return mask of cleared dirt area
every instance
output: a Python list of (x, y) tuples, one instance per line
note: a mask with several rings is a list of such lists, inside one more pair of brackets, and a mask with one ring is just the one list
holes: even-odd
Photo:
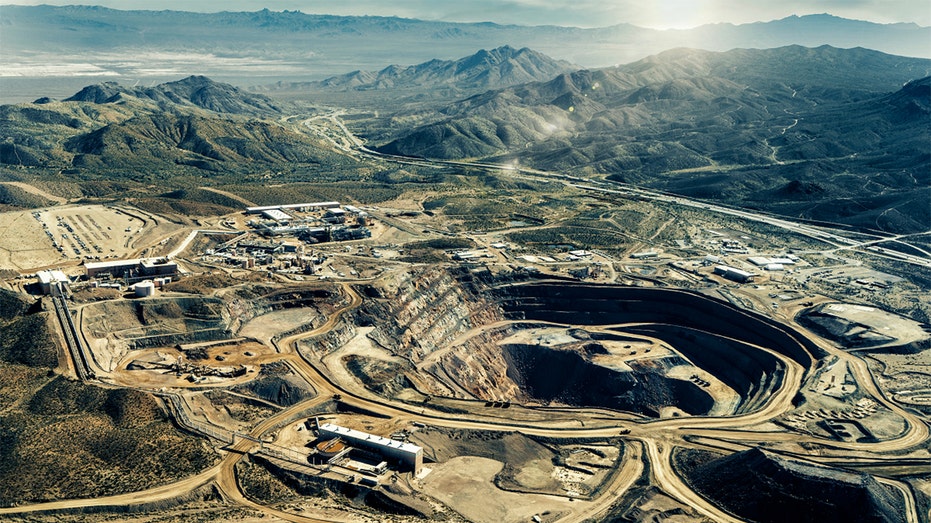
[(0, 267), (7, 267), (26, 272), (48, 266), (76, 260), (90, 260), (119, 259), (131, 256), (140, 237), (149, 233), (166, 234), (178, 227), (166, 224), (139, 213), (101, 205), (74, 205), (31, 211), (0, 213)]
[(67, 203), (67, 199), (49, 193), (35, 186), (22, 182), (0, 182), (6, 185), (13, 186), (51, 201), (60, 204)]
[(41, 267), (66, 260), (67, 256), (58, 252), (45, 232), (40, 222), (36, 220), (30, 211), (0, 213), (0, 267), (9, 268), (27, 272), (32, 268)]
[(320, 313), (314, 308), (295, 308), (275, 311), (258, 316), (247, 322), (239, 329), (238, 334), (244, 337), (255, 338), (269, 344), (272, 337), (291, 330), (301, 325), (308, 325), (322, 321)]
[(439, 499), (470, 520), (479, 523), (492, 523), (530, 521), (534, 515), (546, 514), (551, 517), (567, 511), (573, 502), (568, 499), (549, 495), (525, 494), (502, 491), (494, 483), (494, 478), (503, 468), (504, 464), (493, 459), (470, 456), (462, 456), (434, 466), (432, 472), (414, 485), (423, 489), (423, 492)]
[(874, 349), (926, 342), (930, 337), (927, 326), (908, 318), (875, 307), (845, 303), (827, 303), (807, 312), (799, 318), (802, 323), (813, 328), (819, 333), (842, 344), (845, 348), (856, 349)]
[[(230, 387), (255, 379), (259, 362), (275, 352), (271, 349), (254, 341), (240, 344), (216, 346), (206, 350), (204, 359), (194, 359), (175, 348), (162, 348), (133, 351), (122, 360), (112, 374), (114, 381), (121, 385), (156, 389), (164, 387), (173, 388), (202, 387)], [(245, 373), (240, 369), (245, 366)], [(242, 371), (242, 375), (234, 375)]]

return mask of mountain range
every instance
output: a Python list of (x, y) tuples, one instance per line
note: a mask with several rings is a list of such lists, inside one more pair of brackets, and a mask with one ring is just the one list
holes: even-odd
[(116, 103), (127, 97), (154, 102), (161, 106), (180, 107), (194, 107), (220, 113), (255, 115), (267, 115), (281, 111), (281, 105), (265, 96), (245, 92), (228, 84), (215, 82), (206, 77), (197, 75), (188, 77), (178, 81), (164, 83), (150, 88), (126, 87), (114, 82), (107, 82), (88, 86), (63, 101), (68, 102), (90, 102), (95, 104)]
[(721, 53), (679, 48), (623, 66), (561, 74), (551, 80), (485, 92), (445, 106), (433, 121), (409, 131), (379, 147), (384, 153), (447, 159), (482, 158), (562, 172), (598, 176), (815, 219), (842, 221), (862, 226), (915, 230), (930, 224), (927, 189), (931, 184), (931, 114), (924, 86), (931, 71), (931, 61), (894, 56), (863, 49), (789, 47), (765, 50), (739, 49)]
[(435, 59), (412, 66), (391, 65), (378, 71), (355, 71), (314, 82), (280, 82), (269, 89), (357, 91), (414, 89), (451, 89), (457, 92), (489, 90), (553, 78), (559, 74), (582, 68), (564, 61), (556, 60), (542, 53), (527, 48), (517, 49), (506, 45), (492, 50), (482, 49), (472, 55), (455, 60), (441, 60)]
[[(676, 48), (623, 66), (564, 71), (549, 79), (487, 90), (452, 101), (397, 106), (346, 121), (371, 147), (387, 153), (443, 159), (479, 159), (626, 182), (788, 215), (893, 231), (931, 229), (931, 152), (931, 95), (929, 89), (930, 60), (896, 56), (864, 49), (790, 46), (776, 49), (739, 49), (723, 52)], [(0, 164), (106, 171), (117, 177), (123, 168), (163, 173), (181, 168), (207, 173), (257, 171), (348, 160), (325, 142), (287, 122), (291, 105), (199, 76), (146, 88), (126, 87), (109, 82), (88, 87), (62, 102), (41, 98), (34, 103), (0, 106), (0, 129), (7, 138), (0, 146)], [(395, 70), (395, 85), (421, 85), (424, 91), (442, 84), (476, 87), (489, 78), (504, 79), (502, 66), (515, 56), (534, 57), (536, 63), (558, 63), (531, 51), (508, 48), (480, 52), (460, 60)], [(375, 83), (362, 90), (375, 106), (396, 89), (379, 89)]]
[(7, 138), (0, 146), (0, 164), (110, 172), (117, 177), (124, 176), (126, 168), (154, 174), (186, 167), (195, 171), (218, 172), (236, 172), (246, 169), (262, 169), (277, 165), (318, 162), (332, 159), (337, 155), (308, 136), (276, 123), (274, 118), (283, 106), (264, 96), (246, 92), (230, 85), (216, 82), (202, 76), (193, 76), (182, 80), (142, 89), (121, 86), (111, 82), (89, 86), (62, 102), (40, 97), (35, 103), (0, 106), (0, 131)]
[(239, 85), (300, 81), (315, 81), (354, 70), (377, 71), (389, 64), (419, 64), (433, 59), (453, 60), (481, 49), (492, 49), (506, 45), (533, 50), (589, 68), (628, 63), (678, 46), (723, 51), (735, 48), (768, 48), (796, 44), (812, 48), (825, 44), (841, 48), (864, 47), (898, 55), (931, 57), (931, 28), (908, 24), (878, 24), (823, 15), (793, 16), (779, 20), (745, 24), (711, 24), (687, 30), (653, 30), (625, 24), (591, 29), (550, 26), (523, 26), (488, 23), (454, 23), (385, 17), (352, 17), (304, 14), (296, 11), (274, 11), (205, 13), (121, 10), (84, 6), (4, 6), (2, 10), (0, 68), (3, 72), (4, 97), (14, 97), (20, 89), (35, 87), (16, 78), (90, 76), (119, 79), (125, 83), (161, 81), (197, 73)]

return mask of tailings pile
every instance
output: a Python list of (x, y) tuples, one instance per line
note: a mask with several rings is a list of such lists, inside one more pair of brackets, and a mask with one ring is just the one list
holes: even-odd
[(536, 401), (553, 402), (577, 406), (591, 406), (623, 410), (658, 417), (663, 408), (676, 407), (692, 415), (706, 414), (714, 405), (713, 399), (695, 383), (666, 377), (664, 370), (682, 362), (673, 357), (662, 360), (646, 360), (630, 366), (630, 370), (621, 370), (597, 364), (583, 351), (570, 350), (534, 345), (504, 345), (504, 357), (508, 364), (507, 374), (525, 394)]
[(790, 521), (799, 522), (854, 521), (860, 522), (897, 523), (905, 521), (902, 495), (878, 483), (872, 476), (790, 459), (759, 449), (753, 449), (716, 459), (698, 467), (689, 474), (690, 483), (703, 495), (738, 516), (761, 523)]

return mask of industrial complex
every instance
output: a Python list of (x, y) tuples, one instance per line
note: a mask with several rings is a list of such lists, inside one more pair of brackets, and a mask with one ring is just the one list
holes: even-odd
[[(668, 236), (627, 241), (578, 221), (516, 222), (458, 235), (462, 221), (440, 221), (435, 213), (325, 201), (249, 208), (181, 226), (152, 215), (108, 208), (38, 213), (33, 226), (51, 231), (41, 241), (85, 242), (80, 258), (56, 265), (61, 252), (51, 247), (52, 260), (20, 275), (12, 285), (39, 300), (62, 335), (59, 371), (107, 394), (122, 388), (148, 395), (172, 417), (169, 429), (216, 453), (201, 468), (223, 496), (289, 519), (328, 517), (342, 521), (490, 521), (555, 523), (592, 520), (728, 520), (729, 515), (703, 496), (704, 462), (721, 468), (720, 478), (749, 467), (767, 474), (762, 488), (800, 492), (847, 477), (833, 469), (870, 465), (851, 484), (868, 487), (874, 475), (886, 482), (873, 488), (881, 502), (903, 507), (915, 467), (927, 462), (925, 425), (915, 411), (926, 408), (930, 382), (919, 370), (928, 365), (928, 325), (872, 307), (871, 296), (893, 299), (906, 285), (902, 277), (841, 260), (840, 254), (789, 245), (778, 234), (711, 220), (683, 224), (667, 214)], [(721, 456), (720, 450), (746, 447), (758, 453)], [(811, 461), (832, 472), (803, 470)], [(100, 260), (88, 238), (107, 253)], [(881, 363), (881, 381), (869, 379)], [(888, 395), (871, 391), (879, 382)]]
[[(317, 448), (326, 448), (327, 454), (334, 453), (328, 458), (330, 462), (334, 462), (348, 453), (353, 446), (367, 450), (381, 456), (387, 461), (419, 474), (423, 465), (423, 449), (413, 444), (382, 437), (328, 423), (318, 425), (318, 435), (322, 441)], [(345, 445), (335, 445), (336, 441), (344, 441)], [(333, 453), (338, 448), (339, 452)]]

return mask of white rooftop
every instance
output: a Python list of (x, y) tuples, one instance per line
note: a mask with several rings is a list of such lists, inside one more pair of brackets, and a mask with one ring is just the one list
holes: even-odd
[(114, 267), (120, 267), (128, 265), (137, 265), (141, 263), (144, 259), (123, 259), (125, 260), (120, 260), (101, 262), (95, 262), (85, 263), (85, 268), (89, 270), (96, 269)]
[(724, 265), (719, 265), (715, 267), (715, 270), (723, 272), (728, 272), (728, 273), (740, 275), (746, 277), (754, 276), (754, 274), (737, 268)]
[(748, 261), (758, 266), (764, 266), (773, 264), (790, 265), (794, 264), (797, 262), (791, 258), (787, 257), (778, 257), (774, 258), (764, 257), (749, 257)]
[(53, 282), (70, 282), (69, 278), (60, 270), (50, 270), (46, 271), (41, 271), (35, 274), (42, 284), (49, 284)]
[(291, 216), (284, 212), (279, 209), (268, 209), (270, 210), (261, 211), (263, 215), (273, 220), (280, 221), (287, 221), (291, 220)]
[(281, 209), (321, 208), (332, 208), (340, 206), (339, 202), (330, 201), (328, 202), (314, 202), (294, 204), (288, 204), (253, 207), (247, 207), (247, 213), (252, 214), (256, 214), (266, 210)]
[(422, 451), (422, 447), (405, 442), (394, 440), (344, 427), (329, 423), (320, 424), (318, 429), (324, 432), (338, 435), (347, 439), (363, 442), (367, 444), (398, 449), (411, 454), (415, 454)]

